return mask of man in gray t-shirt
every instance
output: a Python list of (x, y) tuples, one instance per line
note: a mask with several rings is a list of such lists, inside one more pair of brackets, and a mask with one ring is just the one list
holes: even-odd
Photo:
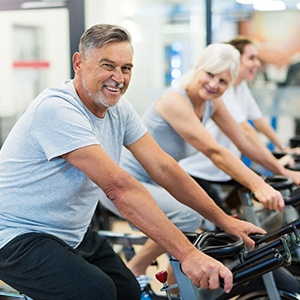
[(139, 300), (141, 292), (136, 279), (104, 239), (88, 228), (101, 192), (105, 194), (119, 210), (121, 214), (180, 261), (182, 270), (190, 277), (195, 285), (216, 289), (219, 285), (219, 277), (223, 278), (225, 292), (232, 288), (232, 274), (225, 266), (196, 249), (187, 239), (167, 218), (146, 189), (135, 179), (118, 166), (122, 146), (126, 146), (146, 169), (155, 181), (163, 186), (177, 199), (186, 203), (210, 219), (215, 218), (217, 225), (241, 236), (249, 245), (254, 244), (247, 234), (264, 231), (249, 223), (237, 220), (225, 215), (193, 180), (184, 172), (174, 160), (161, 150), (142, 124), (134, 110), (123, 96), (129, 85), (132, 68), (132, 48), (129, 35), (122, 27), (103, 24), (93, 26), (82, 35), (78, 51), (73, 56), (74, 80), (67, 81), (57, 88), (46, 89), (32, 102), (24, 114), (15, 125), (4, 144), (0, 154), (0, 248), (0, 279), (33, 299), (99, 299), (103, 300), (124, 299)]

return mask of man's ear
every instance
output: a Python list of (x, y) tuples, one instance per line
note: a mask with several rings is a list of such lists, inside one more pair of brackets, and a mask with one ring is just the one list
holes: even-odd
[(74, 72), (77, 73), (80, 69), (80, 67), (82, 60), (81, 54), (79, 52), (75, 52), (73, 55), (72, 59)]

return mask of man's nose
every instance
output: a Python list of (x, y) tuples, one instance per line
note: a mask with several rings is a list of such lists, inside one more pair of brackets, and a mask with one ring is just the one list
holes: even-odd
[(113, 76), (112, 78), (119, 83), (122, 83), (124, 81), (124, 77), (121, 69), (122, 68), (116, 67), (113, 72)]

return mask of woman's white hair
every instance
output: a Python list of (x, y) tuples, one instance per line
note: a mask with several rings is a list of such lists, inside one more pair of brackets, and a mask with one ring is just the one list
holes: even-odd
[(231, 78), (230, 84), (234, 81), (238, 74), (240, 65), (240, 54), (238, 50), (230, 44), (220, 43), (215, 43), (208, 45), (205, 49), (201, 51), (198, 61), (195, 66), (191, 71), (187, 73), (182, 76), (179, 83), (181, 86), (185, 86), (189, 82), (196, 72), (200, 70), (211, 73), (215, 75), (223, 72), (229, 70)]

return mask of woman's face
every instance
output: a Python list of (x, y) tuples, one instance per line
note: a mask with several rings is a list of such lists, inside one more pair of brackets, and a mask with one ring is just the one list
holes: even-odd
[(260, 68), (261, 64), (261, 63), (258, 57), (258, 51), (256, 47), (252, 44), (249, 44), (244, 47), (244, 51), (242, 55), (241, 56), (241, 62), (239, 74), (239, 78), (250, 81), (254, 80), (258, 70)]
[(225, 91), (230, 83), (231, 79), (230, 71), (228, 70), (222, 72), (217, 74), (212, 74), (212, 73), (201, 70), (196, 74), (198, 75), (194, 77), (196, 81), (196, 88), (198, 89), (198, 93), (201, 99), (206, 100), (212, 100), (217, 98), (221, 96)]

